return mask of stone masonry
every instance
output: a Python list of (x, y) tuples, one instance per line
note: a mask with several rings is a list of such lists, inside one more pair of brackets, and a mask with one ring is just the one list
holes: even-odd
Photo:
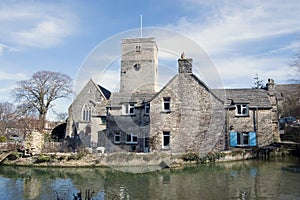
[(192, 58), (185, 58), (184, 53), (178, 60), (178, 72), (159, 92), (157, 87), (158, 69), (158, 49), (154, 38), (122, 39), (122, 52), (120, 76), (120, 91), (112, 93), (90, 80), (75, 99), (69, 109), (68, 136), (79, 135), (82, 144), (87, 147), (103, 147), (107, 153), (119, 151), (147, 152), (152, 151), (177, 153), (196, 152), (203, 154), (210, 152), (238, 148), (250, 148), (268, 145), (279, 139), (276, 94), (273, 89), (273, 82), (269, 81), (267, 89), (211, 89), (193, 73)]

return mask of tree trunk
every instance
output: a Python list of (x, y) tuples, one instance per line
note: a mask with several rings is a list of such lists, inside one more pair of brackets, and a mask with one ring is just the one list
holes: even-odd
[(40, 113), (39, 118), (39, 132), (43, 133), (44, 131), (45, 124), (46, 118), (46, 114), (44, 113)]

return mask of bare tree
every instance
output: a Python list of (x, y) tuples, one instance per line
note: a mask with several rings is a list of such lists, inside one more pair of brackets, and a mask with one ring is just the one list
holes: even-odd
[(1, 135), (5, 135), (6, 133), (6, 129), (13, 126), (13, 124), (16, 118), (16, 115), (15, 108), (12, 103), (6, 102), (1, 102), (0, 105), (0, 133)]
[(38, 130), (39, 128), (38, 115), (36, 109), (32, 108), (27, 104), (22, 104), (17, 106), (16, 111), (17, 114), (15, 128), (19, 129), (19, 133), (22, 133), (24, 139), (25, 138), (27, 137), (25, 136), (34, 130)]
[(292, 67), (295, 72), (291, 79), (289, 80), (295, 83), (300, 83), (300, 49), (296, 55), (295, 53), (295, 56), (291, 63), (289, 64), (291, 68)]
[(27, 110), (33, 109), (38, 112), (39, 122), (39, 130), (43, 131), (48, 110), (51, 108), (53, 101), (61, 98), (65, 98), (69, 97), (72, 91), (72, 87), (71, 78), (67, 75), (61, 73), (48, 71), (40, 71), (33, 74), (31, 78), (17, 82), (17, 85), (15, 89), (15, 97), (17, 101), (28, 106)]

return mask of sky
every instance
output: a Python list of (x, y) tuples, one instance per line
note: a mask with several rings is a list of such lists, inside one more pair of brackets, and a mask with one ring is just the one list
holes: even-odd
[[(155, 37), (159, 51), (159, 77), (161, 85), (165, 84), (171, 77), (177, 73), (177, 59), (184, 50), (186, 57), (192, 57), (194, 61), (194, 72), (212, 88), (251, 88), (254, 84), (254, 79), (257, 75), (266, 83), (268, 78), (274, 79), (276, 83), (281, 84), (288, 83), (294, 72), (289, 66), (295, 55), (300, 49), (300, 2), (296, 0), (283, 1), (279, 0), (271, 0), (267, 1), (255, 0), (242, 1), (234, 0), (151, 0), (147, 1), (133, 0), (113, 0), (109, 1), (95, 0), (54, 0), (50, 1), (18, 0), (1, 0), (0, 8), (0, 102), (13, 101), (12, 91), (18, 81), (30, 78), (33, 73), (42, 70), (48, 70), (67, 74), (73, 79), (75, 91), (80, 89), (89, 78), (112, 91), (116, 91), (119, 83), (120, 49), (121, 39), (128, 37), (140, 37), (142, 25), (142, 37)], [(54, 102), (54, 109), (58, 112), (67, 112), (67, 108), (72, 99)]]

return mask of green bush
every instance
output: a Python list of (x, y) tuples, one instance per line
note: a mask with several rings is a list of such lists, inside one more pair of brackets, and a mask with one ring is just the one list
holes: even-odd
[(77, 157), (77, 155), (72, 155), (67, 157), (67, 161), (74, 160), (78, 160)]
[(225, 155), (222, 153), (209, 152), (209, 153), (202, 157), (200, 157), (197, 153), (193, 152), (189, 152), (187, 153), (182, 155), (181, 158), (183, 161), (187, 162), (191, 162), (191, 161), (195, 162), (199, 164), (209, 163), (213, 163), (218, 159), (219, 159)]
[(3, 135), (1, 135), (0, 138), (0, 142), (6, 142), (7, 141), (7, 137)]
[(7, 158), (10, 162), (11, 161), (18, 159), (20, 156), (21, 155), (17, 152), (12, 152), (11, 154), (7, 156)]
[(42, 155), (40, 155), (35, 161), (34, 163), (41, 163), (50, 162), (51, 161), (51, 157)]

